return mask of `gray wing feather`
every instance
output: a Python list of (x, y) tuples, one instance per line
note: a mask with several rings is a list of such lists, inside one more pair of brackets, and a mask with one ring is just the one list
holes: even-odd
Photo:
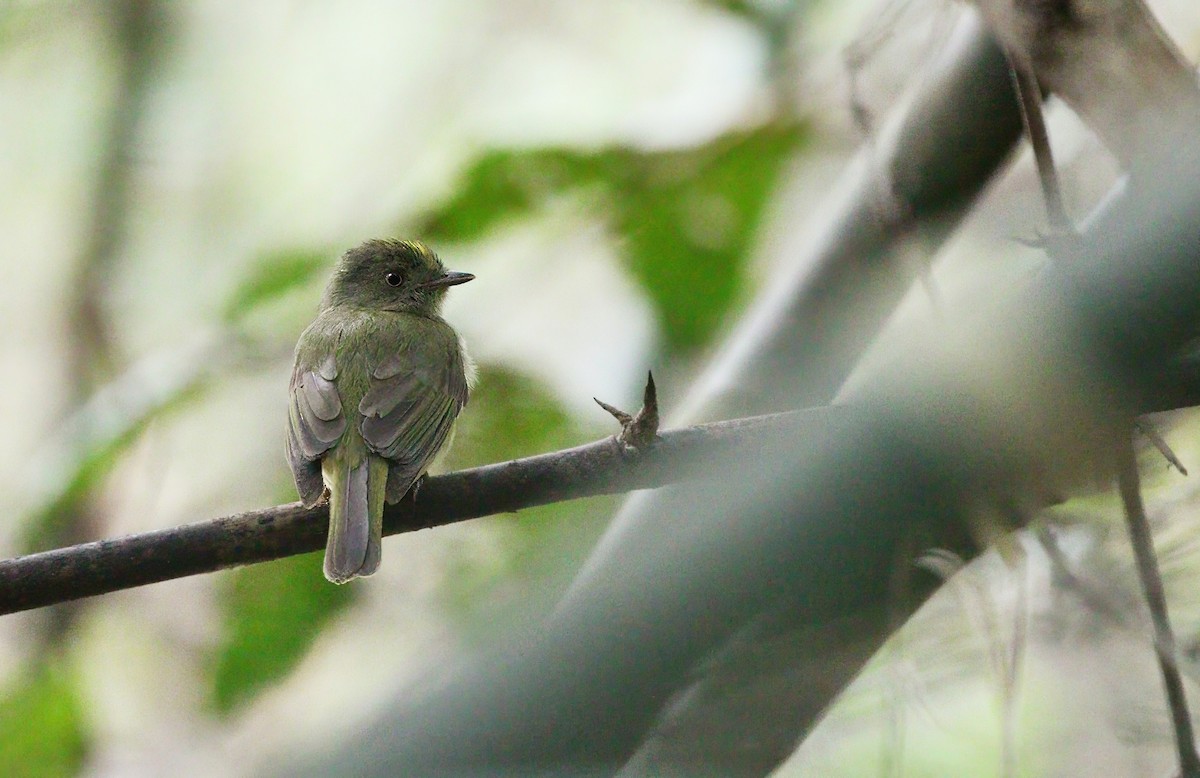
[[(401, 485), (406, 492), (413, 481), (421, 475), (448, 438), (455, 419), (467, 400), (468, 392), (462, 356), (456, 339), (450, 338), (441, 354), (429, 347), (401, 349), (381, 362), (373, 372), (374, 380), (360, 402), (359, 409), (364, 418), (361, 427), (364, 440), (371, 449), (394, 464), (389, 478), (389, 497), (396, 497)], [(393, 488), (392, 479), (406, 482)]]
[(334, 354), (330, 353), (326, 357), (317, 370), (318, 374), (328, 381), (332, 381), (337, 378), (338, 373), (336, 365), (336, 359)]
[[(416, 371), (405, 374), (386, 374), (381, 376), (378, 370), (374, 373), (376, 380), (360, 402), (359, 411), (366, 417), (380, 417), (388, 415), (401, 404), (410, 405), (422, 395), (431, 382), (417, 374)], [(390, 364), (396, 360), (389, 360)]]
[(330, 381), (311, 371), (299, 371), (293, 385), (289, 417), (298, 442), (298, 452), (308, 459), (316, 459), (338, 441), (346, 428), (346, 420), (342, 412), (341, 402), (335, 385)]
[(332, 422), (340, 417), (342, 409), (339, 395), (331, 381), (316, 373), (309, 372), (303, 375), (296, 391), (300, 395), (298, 399), (304, 403), (306, 407), (305, 417), (311, 421)]
[(336, 387), (331, 379), (337, 375), (331, 356), (316, 371), (297, 368), (292, 376), (289, 409), (289, 424), (287, 440), (287, 455), (302, 502), (309, 507), (319, 501), (324, 491), (324, 484), (321, 476), (320, 457), (342, 437), (347, 423)]
[(293, 474), (295, 483), (302, 502), (307, 507), (312, 507), (318, 503), (324, 492), (324, 483), (319, 460), (308, 460), (304, 458), (297, 452), (295, 437), (289, 426), (286, 445), (287, 458)]

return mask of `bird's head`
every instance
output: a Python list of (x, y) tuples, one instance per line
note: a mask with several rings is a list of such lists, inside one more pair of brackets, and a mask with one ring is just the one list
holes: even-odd
[(447, 288), (473, 279), (474, 275), (447, 270), (435, 253), (421, 242), (390, 239), (371, 239), (348, 251), (341, 257), (323, 298), (322, 308), (343, 305), (379, 310), (401, 311), (433, 316), (439, 314)]

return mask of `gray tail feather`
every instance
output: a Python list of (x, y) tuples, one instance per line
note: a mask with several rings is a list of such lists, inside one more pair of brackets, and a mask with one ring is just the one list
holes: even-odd
[[(369, 576), (377, 572), (381, 562), (382, 523), (383, 519), (382, 509), (370, 518), (368, 537), (368, 541), (363, 563), (358, 573), (359, 576)], [(386, 477), (386, 470), (383, 476)]]
[(324, 575), (333, 583), (344, 583), (356, 577), (370, 575), (378, 568), (380, 559), (379, 542), (372, 531), (369, 504), (369, 462), (365, 457), (357, 466), (349, 470), (334, 486), (341, 493), (331, 494), (329, 531), (324, 562)]

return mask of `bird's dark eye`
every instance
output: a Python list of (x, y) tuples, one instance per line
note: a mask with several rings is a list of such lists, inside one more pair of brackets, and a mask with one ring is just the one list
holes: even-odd
[(403, 278), (401, 274), (396, 272), (389, 272), (385, 277), (385, 281), (389, 286), (396, 287), (400, 286), (403, 281)]

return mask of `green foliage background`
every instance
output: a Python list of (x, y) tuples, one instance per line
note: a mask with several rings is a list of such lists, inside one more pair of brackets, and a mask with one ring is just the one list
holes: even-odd
[[(887, 47), (926, 8), (910, 60), (880, 55), (879, 117), (941, 50), (937, 4), (894, 4), (883, 14), (872, 0), (629, 0), (548, 4), (485, 0), (379, 5), (285, 3), (232, 11), (215, 3), (97, 0), (85, 3), (0, 3), (0, 139), (0, 359), (7, 368), (0, 462), (11, 503), (0, 537), (4, 556), (205, 519), (296, 499), (282, 454), (285, 391), (294, 342), (313, 312), (338, 253), (374, 234), (420, 237), (481, 280), (452, 294), (486, 291), (496, 316), (474, 338), (481, 374), (445, 468), (468, 467), (576, 445), (613, 433), (612, 420), (589, 403), (597, 387), (570, 388), (544, 351), (492, 348), (519, 313), (548, 311), (535, 280), (598, 263), (611, 287), (578, 289), (524, 337), (534, 340), (610, 309), (646, 318), (582, 344), (556, 345), (631, 394), (600, 398), (630, 408), (646, 369), (653, 369), (665, 401), (679, 395), (782, 257), (778, 232), (795, 233), (828, 192), (822, 165), (842, 166), (864, 139), (851, 119), (840, 49), (857, 35)], [(280, 753), (337, 738), (398, 688), (437, 682), (433, 670), (502, 634), (520, 634), (548, 613), (608, 523), (619, 500), (607, 498), (559, 504), (388, 540), (381, 576), (343, 588), (325, 583), (317, 553), (0, 619), (0, 776), (73, 776), (137, 762), (138, 775), (252, 771)], [(961, 626), (984, 611), (1004, 570), (991, 570), (975, 601), (939, 603), (876, 662), (830, 715), (800, 775), (994, 774), (999, 749), (993, 639)], [(1031, 774), (1054, 774), (1064, 733), (1063, 696), (1027, 693), (1018, 712)], [(969, 229), (963, 252), (1031, 233), (1028, 170), (1015, 224), (991, 213)], [(1042, 656), (1029, 672), (1045, 688), (1087, 665)], [(146, 651), (114, 658), (97, 623), (110, 620)], [(561, 234), (599, 236), (586, 258), (562, 251)], [(1110, 635), (1069, 615), (1051, 625), (1062, 635)], [(159, 660), (170, 670), (171, 688), (148, 688), (142, 670)], [(1097, 546), (1083, 553), (1089, 569), (1127, 574)], [(1096, 526), (1115, 526), (1113, 506), (1076, 503)], [(989, 252), (972, 266), (990, 284), (1007, 258)], [(1163, 546), (1180, 559), (1195, 545), (1180, 531)], [(1100, 152), (1076, 137), (1090, 183)], [(345, 688), (376, 690), (351, 704), (328, 702)], [(347, 646), (386, 646), (368, 663)], [(1095, 702), (1109, 688), (1097, 681), (1078, 698)], [(1195, 580), (1179, 575), (1169, 584), (1182, 592)], [(788, 211), (802, 182), (805, 208)]]

